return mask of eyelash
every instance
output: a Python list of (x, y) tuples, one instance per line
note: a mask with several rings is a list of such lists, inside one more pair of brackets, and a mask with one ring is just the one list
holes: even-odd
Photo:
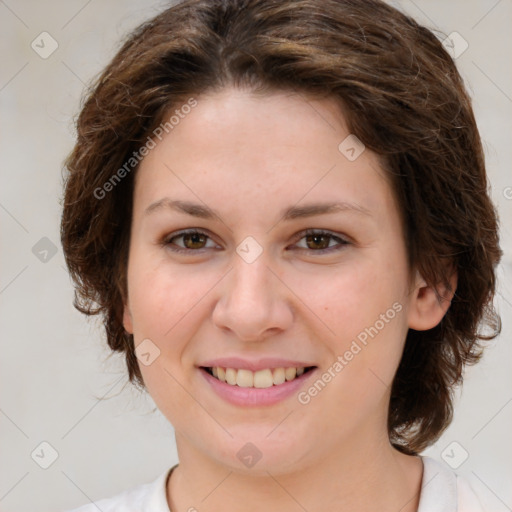
[[(299, 233), (299, 237), (295, 243), (301, 240), (307, 236), (328, 236), (332, 240), (338, 241), (339, 245), (335, 247), (329, 247), (318, 250), (303, 248), (298, 249), (317, 254), (323, 254), (341, 250), (345, 246), (351, 243), (347, 240), (328, 231), (315, 229), (308, 229)], [(200, 249), (192, 249), (182, 248), (172, 243), (172, 240), (182, 237), (188, 234), (197, 234), (206, 236), (211, 241), (211, 237), (205, 232), (197, 229), (191, 229), (187, 230), (184, 230), (166, 237), (162, 240), (162, 245), (177, 253), (201, 253), (209, 248), (205, 247)]]

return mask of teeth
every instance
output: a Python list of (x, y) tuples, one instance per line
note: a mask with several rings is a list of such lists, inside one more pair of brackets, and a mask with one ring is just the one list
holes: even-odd
[(236, 385), (237, 375), (237, 370), (230, 368), (226, 368), (226, 373), (225, 378), (226, 376), (226, 382), (231, 385)]
[(283, 368), (275, 368), (273, 372), (273, 382), (276, 386), (285, 382), (285, 369)]
[(282, 384), (286, 381), (290, 381), (302, 375), (305, 371), (305, 367), (293, 368), (295, 367), (269, 369), (265, 369), (254, 372), (246, 369), (239, 369), (216, 367), (211, 368), (212, 374), (219, 380), (234, 386), (245, 387), (264, 388), (268, 388), (273, 386)]
[(273, 375), (271, 369), (264, 369), (254, 373), (254, 387), (259, 388), (267, 388), (273, 386)]
[(293, 380), (296, 376), (297, 372), (296, 368), (291, 367), (285, 369), (285, 377), (287, 381), (289, 381)]
[(251, 371), (243, 369), (241, 369), (237, 371), (236, 380), (236, 384), (240, 387), (253, 387), (253, 375), (254, 375)]

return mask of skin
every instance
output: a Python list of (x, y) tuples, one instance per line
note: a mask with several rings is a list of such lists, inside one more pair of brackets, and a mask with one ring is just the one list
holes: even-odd
[[(137, 171), (128, 266), (128, 289), (123, 324), (134, 337), (136, 346), (148, 338), (161, 352), (149, 366), (139, 365), (149, 393), (175, 429), (180, 463), (167, 482), (167, 498), (172, 512), (195, 508), (202, 511), (299, 511), (370, 510), (411, 512), (417, 510), (422, 476), (421, 458), (403, 455), (390, 445), (386, 425), (390, 386), (399, 363), (408, 329), (426, 330), (437, 325), (449, 307), (449, 299), (439, 303), (434, 292), (417, 273), (409, 269), (399, 211), (378, 157), (367, 149), (352, 163), (337, 148), (349, 134), (342, 112), (332, 99), (317, 100), (282, 91), (259, 96), (246, 90), (229, 88), (197, 97), (198, 104), (148, 154)], [(210, 389), (197, 366), (208, 359), (224, 356), (289, 358), (314, 363), (318, 377), (349, 349), (353, 340), (397, 302), (402, 310), (305, 406), (294, 395), (273, 406), (241, 407), (227, 403)], [(348, 210), (283, 221), (280, 213), (285, 207), (341, 200), (365, 208), (367, 214)], [(147, 207), (165, 197), (207, 205), (218, 212), (219, 218), (203, 219), (162, 207), (145, 214)], [(335, 249), (320, 255), (318, 243), (308, 241), (301, 232), (309, 228), (326, 230), (348, 242), (328, 237), (322, 241)], [(247, 263), (235, 250), (248, 235), (254, 238), (264, 251), (253, 263)], [(248, 441), (255, 445), (263, 457), (251, 469), (244, 466), (236, 454)], [(198, 243), (171, 235), (186, 228), (198, 228), (208, 235)], [(190, 249), (186, 254), (172, 252), (175, 246)]]

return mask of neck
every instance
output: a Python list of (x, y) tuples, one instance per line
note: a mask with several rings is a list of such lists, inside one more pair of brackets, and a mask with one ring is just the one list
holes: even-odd
[(363, 445), (351, 439), (342, 449), (325, 454), (285, 472), (274, 472), (269, 468), (258, 473), (243, 472), (223, 464), (192, 447), (185, 438), (176, 433), (180, 464), (173, 472), (167, 487), (167, 498), (172, 512), (199, 510), (203, 512), (217, 511), (234, 512), (242, 509), (246, 512), (265, 512), (277, 510), (281, 512), (295, 512), (299, 510), (321, 510), (325, 511), (354, 510), (361, 512), (385, 511), (416, 512), (418, 507), (423, 469), (421, 459), (417, 457), (404, 455), (392, 447), (387, 439), (368, 444), (368, 437)]

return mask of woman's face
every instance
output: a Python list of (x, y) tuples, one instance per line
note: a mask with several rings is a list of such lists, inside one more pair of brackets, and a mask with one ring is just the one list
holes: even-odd
[(314, 100), (286, 92), (258, 96), (232, 88), (196, 98), (195, 107), (179, 109), (170, 131), (150, 150), (137, 171), (128, 268), (128, 297), (124, 318), (125, 329), (133, 333), (143, 379), (154, 401), (175, 428), (180, 452), (195, 453), (236, 470), (278, 474), (335, 455), (338, 450), (370, 449), (387, 440), (386, 423), (390, 386), (402, 353), (406, 333), (412, 321), (417, 283), (410, 283), (405, 244), (398, 209), (376, 155), (359, 145), (347, 129), (342, 115), (332, 100)]

